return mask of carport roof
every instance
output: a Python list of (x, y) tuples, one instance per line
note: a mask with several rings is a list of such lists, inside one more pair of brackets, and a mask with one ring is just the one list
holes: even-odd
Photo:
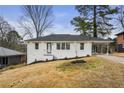
[(24, 53), (13, 50), (7, 48), (1, 47), (0, 48), (0, 55), (1, 57), (6, 56), (11, 56), (24, 55)]

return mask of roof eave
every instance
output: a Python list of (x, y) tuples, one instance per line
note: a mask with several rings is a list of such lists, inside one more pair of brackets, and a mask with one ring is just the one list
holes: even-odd
[(3, 55), (1, 56), (0, 54), (0, 57), (6, 57), (17, 56), (22, 56), (26, 54), (19, 54), (17, 55)]
[(36, 41), (32, 40), (34, 41), (25, 41), (28, 42), (114, 42), (111, 40), (79, 40), (75, 41), (67, 40), (69, 41), (63, 40), (64, 41), (60, 40), (56, 41), (57, 40), (53, 41), (47, 40), (49, 41), (43, 40), (45, 41), (39, 40), (34, 40)]
[(124, 32), (119, 32), (121, 33), (115, 34), (117, 36), (123, 34), (124, 34)]

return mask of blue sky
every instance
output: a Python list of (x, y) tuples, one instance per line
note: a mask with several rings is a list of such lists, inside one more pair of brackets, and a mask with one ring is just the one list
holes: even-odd
[[(53, 25), (54, 23), (54, 27), (45, 32), (44, 31), (44, 35), (47, 35), (52, 33), (61, 34), (59, 33), (64, 34), (62, 33), (67, 34), (80, 34), (78, 33), (75, 31), (74, 32), (74, 28), (70, 23), (70, 22), (74, 17), (79, 15), (79, 14), (75, 8), (75, 6), (69, 5), (54, 5), (53, 8), (54, 20)], [(0, 5), (0, 16), (3, 16), (5, 19), (6, 20), (14, 27), (15, 27), (17, 31), (18, 31), (20, 35), (23, 35), (24, 34), (24, 30), (23, 32), (18, 25), (18, 21), (23, 14), (23, 12), (21, 6), (17, 5), (10, 5), (6, 6), (4, 5)], [(116, 29), (111, 36), (111, 37), (115, 37), (115, 34), (119, 32), (117, 31), (121, 31), (118, 29)], [(118, 26), (117, 23), (116, 26)]]
[[(68, 5), (69, 6), (65, 5), (56, 5), (54, 6), (53, 6), (54, 22), (53, 21), (54, 26), (53, 28), (46, 32), (45, 33), (45, 34), (58, 33), (62, 33), (77, 34), (75, 33), (77, 32), (73, 31), (73, 27), (70, 23), (70, 22), (73, 18), (74, 17), (78, 15), (78, 12), (76, 11), (74, 6)], [(23, 32), (19, 30), (19, 29), (18, 25), (17, 27), (18, 21), (23, 14), (23, 12), (21, 8), (21, 6), (12, 5), (6, 6), (2, 6), (1, 4), (0, 9), (0, 15), (4, 17), (10, 24), (16, 28), (20, 34), (23, 34)]]

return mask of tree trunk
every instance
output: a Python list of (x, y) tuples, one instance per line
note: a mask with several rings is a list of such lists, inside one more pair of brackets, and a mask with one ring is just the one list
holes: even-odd
[(97, 30), (96, 17), (96, 5), (94, 5), (93, 8), (94, 13), (93, 24), (94, 29), (93, 30), (93, 36), (96, 37), (97, 37)]
[(37, 37), (35, 38), (39, 38), (39, 33), (38, 32), (36, 33)]

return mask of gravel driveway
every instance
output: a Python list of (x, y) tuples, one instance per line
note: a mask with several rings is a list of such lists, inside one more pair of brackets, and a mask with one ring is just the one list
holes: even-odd
[(96, 56), (101, 57), (105, 59), (109, 60), (113, 62), (122, 63), (124, 64), (124, 57), (120, 57), (109, 55), (98, 55)]

